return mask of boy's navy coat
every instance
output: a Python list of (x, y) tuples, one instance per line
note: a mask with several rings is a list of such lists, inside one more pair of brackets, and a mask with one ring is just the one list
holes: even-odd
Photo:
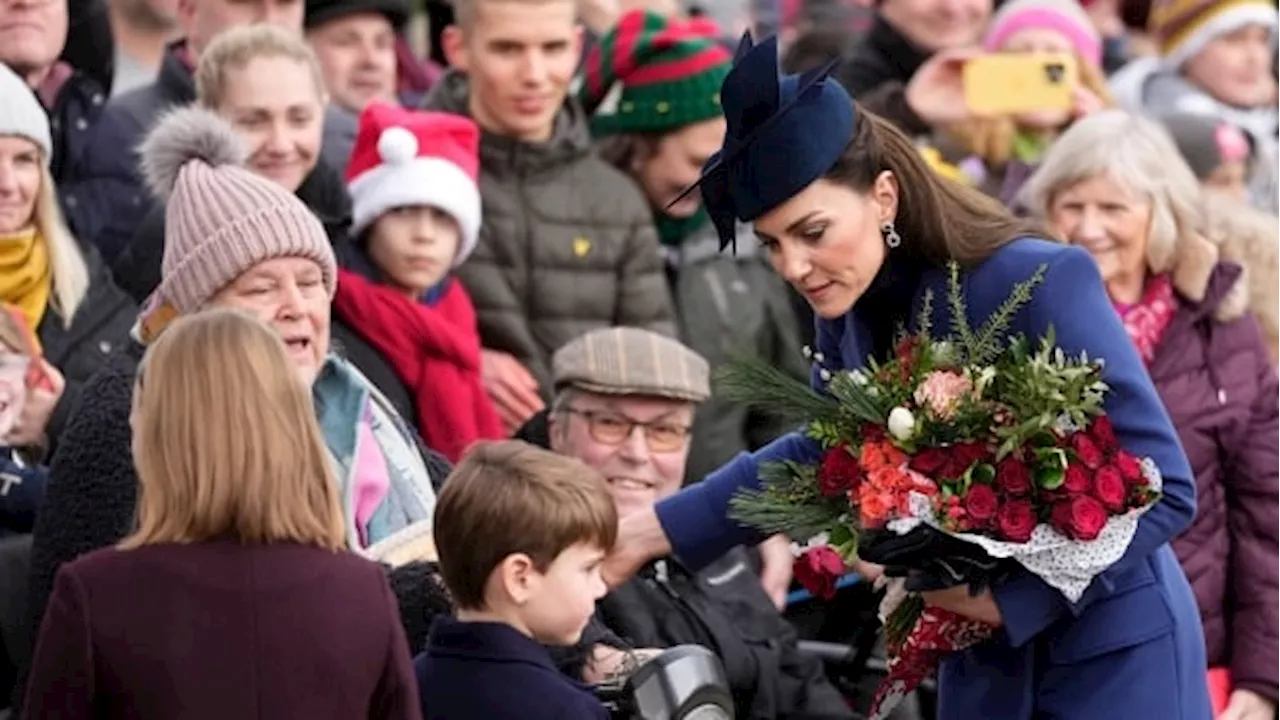
[(544, 647), (506, 624), (462, 621), (441, 616), (433, 624), (427, 651), (416, 658), (414, 663), (425, 720), (608, 720), (609, 714), (587, 687), (568, 678), (559, 672)]

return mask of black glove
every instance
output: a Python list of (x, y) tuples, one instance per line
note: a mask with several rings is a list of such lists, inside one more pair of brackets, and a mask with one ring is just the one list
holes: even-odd
[(900, 535), (887, 530), (865, 532), (859, 545), (859, 555), (863, 560), (884, 566), (886, 577), (907, 577), (906, 590), (914, 592), (940, 590), (968, 584), (972, 594), (977, 595), (1003, 574), (1005, 566), (998, 560), (991, 557), (978, 545), (960, 540), (929, 526), (922, 524), (905, 534)]

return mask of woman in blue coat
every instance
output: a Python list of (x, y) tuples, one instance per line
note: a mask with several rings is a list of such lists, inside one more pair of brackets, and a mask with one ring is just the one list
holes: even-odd
[[(1115, 314), (1092, 259), (1084, 250), (1039, 239), (995, 203), (933, 175), (908, 139), (884, 121), (858, 110), (846, 92), (822, 70), (799, 76), (778, 77), (775, 40), (752, 47), (746, 39), (720, 93), (729, 129), (722, 149), (708, 165), (701, 182), (704, 199), (727, 245), (732, 242), (735, 221), (752, 223), (776, 270), (806, 298), (818, 317), (815, 359), (831, 372), (862, 367), (869, 357), (886, 357), (896, 328), (912, 323), (925, 290), (946, 298), (948, 259), (960, 262), (969, 323), (979, 324), (1007, 298), (1014, 286), (1045, 266), (1045, 279), (1013, 321), (1010, 331), (1038, 337), (1052, 327), (1067, 354), (1085, 353), (1105, 361), (1105, 379), (1112, 388), (1105, 407), (1126, 450), (1154, 459), (1164, 475), (1164, 497), (1143, 516), (1125, 556), (1097, 578), (1075, 604), (1032, 574), (1020, 573), (971, 598), (966, 585), (924, 594), (927, 603), (1002, 627), (995, 639), (947, 658), (940, 671), (940, 719), (1062, 720), (1139, 717), (1210, 720), (1202, 632), (1194, 598), (1168, 542), (1190, 524), (1196, 510), (1191, 472), (1176, 435), (1140, 359)], [(740, 455), (700, 483), (657, 505), (655, 511), (626, 518), (606, 574), (619, 582), (649, 558), (672, 553), (696, 568), (737, 545), (760, 542), (760, 534), (727, 518), (729, 499), (740, 489), (757, 485), (759, 463), (783, 459), (816, 462), (819, 448), (795, 432), (754, 453)], [(933, 327), (948, 328), (952, 323), (947, 303), (934, 303)]]

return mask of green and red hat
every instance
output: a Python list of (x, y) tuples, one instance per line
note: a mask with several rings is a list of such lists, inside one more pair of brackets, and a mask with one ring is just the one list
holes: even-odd
[(626, 13), (590, 53), (586, 61), (580, 99), (587, 110), (593, 113), (591, 126), (594, 134), (600, 136), (622, 133), (659, 133), (722, 116), (720, 88), (731, 67), (731, 53), (718, 41), (718, 30), (714, 23), (703, 19), (685, 20), (665, 17), (651, 11), (636, 10)]

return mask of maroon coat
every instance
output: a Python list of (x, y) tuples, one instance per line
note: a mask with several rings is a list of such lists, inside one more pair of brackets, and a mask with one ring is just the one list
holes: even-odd
[(1277, 376), (1256, 320), (1246, 310), (1240, 266), (1219, 263), (1204, 273), (1202, 300), (1196, 301), (1179, 294), (1179, 308), (1158, 346), (1150, 369), (1153, 380), (1172, 418), (1198, 482), (1198, 513), (1191, 527), (1172, 544), (1193, 587), (1202, 614), (1209, 665), (1229, 667), (1236, 687), (1252, 690), (1274, 701), (1277, 697), (1278, 589), (1278, 490), (1278, 432)]
[(380, 567), (355, 555), (296, 545), (250, 546), (221, 542), (191, 545), (154, 545), (126, 551), (104, 548), (60, 568), (38, 641), (24, 707), (32, 719), (227, 720), (231, 718), (384, 719), (421, 720), (418, 691), (396, 603)]

